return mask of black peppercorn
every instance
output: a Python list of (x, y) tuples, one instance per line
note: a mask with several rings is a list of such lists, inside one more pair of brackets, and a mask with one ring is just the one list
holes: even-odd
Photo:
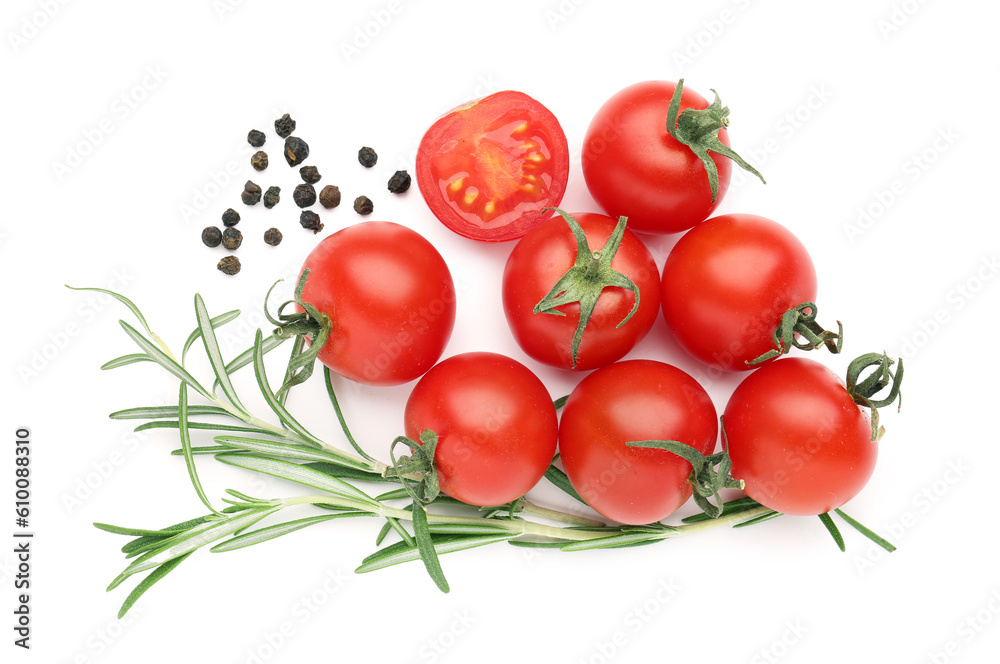
[(279, 137), (286, 138), (296, 129), (296, 122), (286, 113), (279, 119), (275, 120), (274, 124), (275, 130)]
[(285, 139), (284, 152), (285, 158), (289, 166), (296, 166), (302, 163), (309, 155), (309, 146), (305, 141), (298, 137), (290, 136)]
[(254, 205), (260, 201), (262, 192), (260, 186), (248, 180), (245, 185), (245, 188), (241, 195), (242, 201), (247, 205)]
[(242, 243), (242, 234), (237, 228), (232, 227), (226, 229), (222, 234), (222, 243), (225, 248), (231, 250), (237, 249)]
[(264, 171), (268, 166), (268, 155), (262, 151), (257, 151), (251, 158), (251, 164), (254, 169), (258, 171)]
[(201, 237), (204, 244), (209, 247), (216, 247), (221, 244), (223, 236), (222, 232), (219, 228), (212, 226), (205, 228), (202, 232)]
[(239, 258), (231, 255), (222, 258), (217, 265), (217, 269), (228, 275), (235, 275), (241, 270), (241, 264)]
[(224, 226), (229, 227), (234, 226), (239, 223), (241, 218), (238, 212), (231, 208), (229, 208), (223, 213), (221, 218)]
[(264, 242), (269, 245), (276, 246), (281, 242), (283, 237), (281, 232), (276, 228), (273, 227), (264, 232)]
[(263, 146), (266, 140), (266, 135), (262, 132), (258, 130), (254, 129), (248, 133), (248, 143), (253, 147), (259, 148), (259, 147)]
[(315, 166), (305, 166), (299, 169), (299, 173), (305, 183), (309, 184), (315, 184), (321, 179), (321, 175)]
[(323, 229), (324, 225), (322, 223), (318, 214), (309, 210), (303, 210), (300, 215), (300, 224), (304, 229), (311, 230), (316, 233)]
[(371, 214), (373, 210), (373, 202), (366, 196), (360, 196), (354, 200), (354, 209), (358, 214), (365, 215)]
[(369, 168), (373, 167), (376, 164), (378, 157), (377, 153), (370, 147), (364, 146), (358, 151), (358, 160), (364, 167)]
[(404, 170), (397, 170), (388, 181), (388, 189), (390, 192), (399, 194), (407, 191), (411, 184), (411, 176)]
[(317, 198), (315, 188), (310, 184), (298, 184), (293, 191), (293, 201), (301, 208), (305, 208), (311, 206), (316, 202)]
[(265, 208), (269, 209), (275, 206), (280, 200), (280, 187), (271, 185), (263, 195), (263, 201)]
[(321, 189), (319, 196), (319, 202), (326, 208), (333, 208), (338, 206), (341, 201), (341, 194), (339, 188), (334, 185), (326, 185)]

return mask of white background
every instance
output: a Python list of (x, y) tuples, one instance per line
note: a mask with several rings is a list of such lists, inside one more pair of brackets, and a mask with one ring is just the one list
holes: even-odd
[[(33, 452), (32, 651), (13, 647), (14, 545), (1, 547), (3, 661), (72, 662), (173, 661), (181, 655), (214, 662), (348, 660), (397, 661), (486, 661), (634, 662), (666, 659), (741, 662), (987, 662), (1000, 645), (1000, 584), (991, 513), (997, 454), (994, 333), (998, 239), (995, 211), (983, 204), (995, 182), (996, 4), (894, 0), (829, 3), (757, 2), (387, 2), (171, 2), (8, 0), (3, 8), (0, 257), (5, 294), (3, 439), (9, 450), (17, 426), (31, 427)], [(459, 289), (459, 316), (447, 355), (480, 348), (506, 352), (537, 370), (555, 397), (569, 392), (576, 377), (531, 364), (513, 343), (499, 310), (499, 277), (511, 244), (483, 246), (449, 233), (427, 210), (417, 189), (395, 198), (383, 186), (396, 168), (412, 168), (417, 142), (435, 117), (459, 103), (501, 89), (519, 89), (542, 101), (560, 118), (571, 146), (573, 167), (564, 209), (593, 211), (578, 165), (583, 131), (602, 101), (631, 82), (682, 77), (705, 96), (714, 87), (731, 110), (731, 143), (765, 173), (767, 186), (739, 176), (718, 211), (768, 215), (792, 229), (810, 249), (820, 275), (820, 310), (847, 325), (846, 356), (881, 349), (907, 358), (904, 409), (887, 413), (878, 469), (869, 486), (846, 509), (900, 546), (891, 556), (847, 529), (847, 554), (839, 553), (817, 519), (787, 517), (747, 530), (712, 532), (637, 549), (575, 554), (494, 546), (442, 558), (453, 592), (439, 594), (418, 564), (355, 577), (351, 570), (374, 548), (375, 521), (332, 522), (258, 547), (225, 554), (198, 553), (152, 590), (123, 622), (114, 618), (131, 585), (105, 594), (105, 586), (124, 566), (120, 538), (94, 529), (93, 521), (156, 528), (204, 513), (168, 432), (132, 435), (130, 424), (106, 418), (115, 409), (176, 401), (176, 383), (150, 364), (102, 373), (102, 362), (135, 350), (116, 322), (131, 317), (122, 306), (63, 288), (63, 284), (114, 287), (136, 301), (158, 333), (177, 348), (194, 326), (193, 295), (201, 292), (213, 314), (240, 307), (246, 316), (219, 335), (228, 356), (250, 343), (265, 290), (277, 278), (293, 276), (309, 248), (332, 231), (359, 220), (349, 204), (361, 192), (374, 198), (376, 218), (404, 222), (429, 238), (447, 258)], [(325, 180), (340, 185), (346, 203), (322, 215), (327, 228), (317, 237), (300, 229), (290, 194), (298, 176), (278, 155), (272, 121), (286, 111), (293, 115)], [(365, 388), (339, 382), (348, 417), (369, 450), (384, 459), (409, 388)], [(202, 247), (198, 233), (231, 205), (243, 213), (243, 273), (230, 279), (214, 269), (222, 250)], [(201, 476), (213, 500), (230, 487), (265, 496), (291, 495), (296, 487), (252, 478), (205, 459)], [(340, 440), (320, 383), (296, 393), (290, 406), (329, 440)], [(668, 360), (704, 380), (705, 372), (671, 344), (661, 319), (632, 356)], [(243, 208), (238, 195), (247, 178), (284, 187), (285, 199), (273, 210)], [(0, 530), (13, 542), (13, 451), (1, 455)], [(251, 171), (245, 135), (252, 127), (266, 130), (272, 165), (263, 175)], [(705, 381), (720, 411), (739, 377)], [(364, 143), (380, 152), (378, 167), (366, 172), (354, 159)], [(259, 237), (272, 224), (285, 231), (285, 243), (271, 249)], [(677, 238), (649, 239), (659, 266)], [(559, 507), (565, 500), (550, 488), (537, 491), (537, 502)], [(842, 373), (848, 358), (821, 359)]]

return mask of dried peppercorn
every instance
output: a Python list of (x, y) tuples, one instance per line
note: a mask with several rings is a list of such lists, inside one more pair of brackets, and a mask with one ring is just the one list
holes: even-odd
[(366, 196), (358, 196), (354, 202), (354, 209), (358, 214), (365, 215), (371, 214), (373, 211), (373, 202)]
[(296, 129), (296, 122), (286, 113), (279, 119), (275, 120), (274, 124), (275, 130), (279, 137), (286, 138)]
[(316, 233), (323, 229), (324, 226), (318, 214), (309, 210), (303, 210), (301, 214), (299, 223), (304, 229), (311, 230)]
[(239, 223), (241, 218), (238, 212), (236, 212), (233, 208), (229, 208), (222, 214), (221, 218), (224, 226), (229, 227), (234, 226)]
[(283, 237), (282, 233), (276, 228), (273, 227), (265, 231), (264, 236), (264, 242), (269, 245), (276, 246), (282, 241)]
[(241, 245), (243, 237), (241, 232), (233, 226), (225, 230), (222, 234), (222, 243), (225, 248), (231, 250), (235, 250)]
[(269, 209), (275, 206), (280, 200), (280, 187), (276, 186), (270, 186), (263, 196), (264, 207)]
[(241, 195), (241, 198), (244, 203), (251, 206), (257, 204), (261, 199), (262, 191), (260, 186), (248, 180), (245, 185), (244, 190)]
[(293, 191), (293, 201), (301, 208), (305, 208), (311, 206), (316, 202), (317, 198), (315, 188), (310, 184), (298, 184)]
[(216, 247), (221, 244), (223, 236), (222, 232), (219, 228), (212, 226), (205, 228), (202, 232), (201, 237), (204, 244), (209, 247)]
[(406, 192), (409, 188), (411, 184), (411, 176), (404, 170), (397, 170), (388, 181), (388, 190), (392, 193), (396, 193), (398, 194)]
[(308, 184), (316, 184), (322, 177), (316, 166), (303, 166), (299, 171), (301, 178)]
[(259, 148), (259, 147), (263, 146), (266, 141), (266, 135), (261, 131), (254, 129), (248, 133), (248, 143), (253, 147)]
[(377, 153), (370, 147), (364, 146), (358, 151), (358, 160), (364, 167), (369, 168), (373, 167), (376, 164), (378, 157)]
[(298, 137), (290, 136), (285, 139), (284, 153), (285, 158), (289, 166), (296, 166), (302, 163), (309, 155), (309, 146), (305, 141)]
[(258, 151), (251, 156), (251, 164), (254, 169), (258, 171), (264, 171), (268, 166), (268, 156), (266, 152), (262, 151)]
[(319, 201), (324, 207), (328, 209), (337, 207), (341, 201), (341, 194), (339, 188), (334, 185), (326, 185), (321, 189), (319, 196)]
[(241, 269), (241, 264), (239, 258), (235, 256), (230, 255), (222, 258), (217, 265), (217, 269), (228, 275), (236, 275)]

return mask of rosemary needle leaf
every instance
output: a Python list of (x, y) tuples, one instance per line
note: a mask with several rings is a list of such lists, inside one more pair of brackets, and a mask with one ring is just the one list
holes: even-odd
[(153, 585), (174, 569), (182, 562), (194, 552), (192, 551), (168, 561), (157, 567), (138, 584), (128, 596), (121, 607), (117, 617), (121, 619), (130, 609), (139, 598)]
[(554, 485), (575, 499), (585, 504), (585, 502), (575, 489), (571, 485), (565, 472), (560, 469), (551, 463), (544, 476)]
[(238, 397), (229, 375), (226, 371), (226, 366), (224, 362), (207, 308), (200, 294), (195, 294), (195, 309), (203, 343), (213, 371), (217, 380), (228, 400), (241, 412), (248, 414)]
[(371, 516), (366, 512), (354, 511), (308, 517), (258, 529), (241, 535), (236, 536), (211, 548), (211, 552), (221, 552), (230, 551), (258, 544), (325, 521), (338, 518), (366, 516)]
[(609, 548), (620, 548), (645, 544), (651, 544), (666, 538), (668, 532), (657, 534), (639, 532), (633, 533), (626, 533), (609, 537), (573, 542), (560, 546), (563, 551), (578, 551)]
[(191, 483), (200, 499), (207, 508), (215, 514), (220, 514), (212, 505), (204, 491), (197, 472), (194, 456), (191, 452), (191, 440), (188, 428), (188, 412), (187, 383), (181, 382), (179, 390), (178, 410), (179, 414), (178, 419), (179, 425), (178, 429), (185, 462)]
[[(402, 563), (418, 560), (422, 557), (415, 546), (411, 546), (404, 542), (399, 542), (378, 551), (364, 559), (361, 566), (356, 569), (355, 573), (365, 573)], [(473, 548), (507, 540), (517, 535), (516, 533), (508, 533), (504, 535), (482, 536), (442, 536), (433, 538), (433, 545), (437, 555)]]
[(227, 464), (270, 475), (325, 491), (333, 495), (353, 501), (363, 503), (376, 510), (380, 507), (372, 498), (352, 485), (302, 465), (286, 461), (247, 454), (222, 454), (215, 457), (220, 461)]
[(446, 594), (451, 590), (445, 577), (438, 558), (431, 535), (424, 506), (416, 502), (412, 508), (414, 536), (418, 551), (428, 573), (439, 589)]
[[(228, 363), (225, 368), (226, 372), (231, 375), (236, 371), (252, 363), (254, 359), (255, 348), (252, 347), (241, 353)], [(281, 338), (277, 338), (272, 335), (263, 339), (262, 344), (262, 352), (265, 354), (281, 345), (287, 339)], [(213, 391), (219, 385), (218, 380), (213, 386)]]
[(144, 353), (139, 353), (137, 354), (131, 354), (119, 357), (109, 361), (100, 367), (103, 370), (108, 370), (128, 365), (139, 362), (148, 361), (152, 361), (151, 357)]
[[(177, 417), (179, 409), (175, 406), (156, 406), (152, 407), (139, 407), (126, 409), (114, 412), (108, 416), (112, 419), (155, 419)], [(232, 416), (227, 411), (217, 406), (203, 405), (190, 405), (188, 409), (189, 416), (200, 415), (213, 415)]]
[[(212, 329), (217, 328), (237, 318), (240, 314), (240, 310), (233, 310), (210, 319)], [(199, 327), (190, 334), (183, 347), (181, 356), (183, 361), (191, 347), (202, 335), (202, 330), (199, 323)]]
[(180, 380), (189, 384), (208, 399), (212, 396), (197, 381), (191, 374), (174, 359), (124, 321), (118, 321), (130, 338), (154, 360), (170, 373)]
[(828, 513), (824, 513), (817, 515), (823, 524), (827, 529), (833, 538), (839, 549), (843, 552), (846, 550), (845, 544), (842, 536), (839, 530)]
[(254, 371), (262, 396), (277, 416), (293, 431), (298, 434), (312, 446), (322, 448), (322, 442), (304, 428), (290, 413), (272, 391), (267, 379), (263, 361), (264, 350), (262, 332), (258, 329), (256, 334), (254, 348)]
[(896, 550), (895, 546), (838, 508), (833, 510), (850, 525), (863, 535), (890, 553)]

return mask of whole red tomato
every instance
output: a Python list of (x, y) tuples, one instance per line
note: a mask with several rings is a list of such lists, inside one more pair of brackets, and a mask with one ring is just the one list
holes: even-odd
[(792, 233), (774, 221), (755, 215), (731, 214), (710, 218), (684, 235), (673, 248), (664, 265), (661, 287), (662, 309), (668, 326), (679, 345), (702, 362), (723, 370), (746, 370), (755, 368), (747, 363), (776, 347), (772, 337), (787, 310), (815, 300), (817, 292), (816, 272), (806, 249)]
[(302, 270), (310, 270), (301, 299), (329, 316), (332, 324), (328, 340), (317, 357), (333, 371), (349, 379), (369, 385), (394, 385), (414, 380), (429, 370), (441, 356), (453, 330), (456, 310), (455, 290), (450, 272), (444, 260), (430, 242), (411, 229), (391, 222), (369, 221), (350, 226), (327, 237), (306, 258)]
[(673, 440), (689, 445), (705, 456), (715, 447), (718, 430), (716, 412), (709, 396), (697, 381), (676, 367), (652, 360), (629, 360), (603, 367), (583, 379), (570, 395), (563, 412), (559, 432), (559, 446), (563, 465), (570, 482), (583, 499), (600, 514), (620, 523), (636, 525), (658, 521), (670, 515), (692, 495), (692, 488), (688, 480), (692, 467), (688, 461), (667, 450), (627, 446), (628, 441)]
[[(503, 305), (508, 324), (518, 344), (533, 359), (561, 368), (587, 370), (603, 366), (622, 358), (646, 335), (653, 324), (659, 307), (659, 276), (652, 256), (637, 236), (625, 228), (616, 234), (616, 221), (607, 215), (584, 213), (569, 216), (580, 230), (575, 232), (564, 217), (556, 217), (541, 223), (518, 242), (507, 261), (502, 282)], [(538, 307), (552, 290), (564, 293), (551, 302), (556, 313), (548, 313)], [(592, 311), (580, 329), (581, 310)], [(572, 268), (574, 272), (571, 283), (563, 278)], [(583, 233), (584, 244), (580, 245), (575, 233)]]
[(450, 229), (463, 236), (482, 241), (504, 241), (518, 238), (551, 214), (546, 208), (558, 205), (565, 191), (568, 179), (569, 155), (566, 137), (556, 117), (542, 104), (521, 92), (503, 91), (463, 105), (444, 115), (427, 130), (418, 149), (416, 171), (419, 189), (434, 215)]
[(550, 395), (539, 379), (525, 366), (510, 358), (496, 353), (474, 352), (450, 357), (437, 364), (420, 379), (411, 393), (405, 408), (405, 429), (408, 437), (417, 441), (421, 432), (428, 428), (437, 434), (435, 460), (441, 491), (458, 500), (477, 506), (501, 505), (520, 498), (543, 477), (555, 453), (558, 433), (557, 415)]
[(786, 514), (799, 515), (818, 515), (840, 507), (861, 491), (873, 473), (879, 445), (873, 439), (871, 419), (855, 402), (838, 376), (821, 364), (805, 358), (782, 358), (767, 364), (748, 376), (735, 390), (726, 407), (723, 418), (728, 452), (732, 461), (732, 477), (745, 481), (745, 494), (767, 507)]
[[(722, 200), (729, 186), (732, 165), (731, 159), (760, 177), (756, 171), (729, 149), (728, 126), (728, 108), (722, 107), (717, 96), (712, 105), (703, 97), (680, 82), (648, 81), (632, 85), (615, 94), (598, 110), (586, 131), (582, 156), (583, 173), (590, 193), (607, 214), (627, 216), (632, 230), (653, 233), (676, 233), (690, 228), (706, 219)], [(672, 99), (679, 85), (681, 89), (676, 125), (679, 138), (690, 142), (690, 146), (672, 135), (668, 120)], [(711, 186), (712, 170), (718, 175), (715, 189)]]

